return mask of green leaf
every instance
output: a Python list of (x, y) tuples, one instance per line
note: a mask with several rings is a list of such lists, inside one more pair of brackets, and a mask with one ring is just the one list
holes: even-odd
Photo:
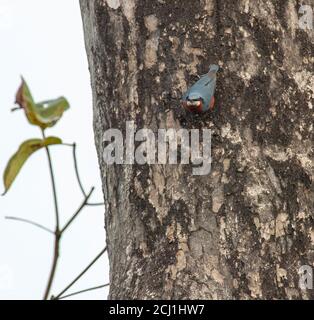
[(59, 97), (59, 98), (52, 100), (46, 101), (36, 104), (37, 110), (37, 114), (39, 121), (49, 127), (53, 126), (62, 116), (64, 111), (68, 109), (69, 109), (69, 104), (67, 100), (63, 97)]
[(22, 77), (22, 82), (17, 92), (16, 97), (16, 102), (20, 107), (24, 109), (26, 116), (28, 120), (31, 124), (39, 126), (43, 129), (54, 126), (58, 120), (62, 117), (64, 111), (69, 110), (69, 104), (67, 100), (63, 97), (38, 103), (35, 103), (32, 96), (26, 81)]
[(5, 189), (3, 195), (6, 194), (15, 179), (25, 162), (33, 153), (42, 148), (46, 146), (58, 144), (62, 143), (62, 139), (55, 137), (48, 137), (43, 140), (41, 139), (33, 139), (27, 140), (21, 144), (18, 150), (11, 158), (8, 163), (4, 172), (3, 178)]

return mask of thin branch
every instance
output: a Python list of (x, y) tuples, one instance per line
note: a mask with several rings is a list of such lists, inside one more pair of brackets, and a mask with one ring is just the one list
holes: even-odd
[(76, 152), (76, 143), (73, 144), (73, 148), (72, 150), (73, 154), (74, 166), (77, 179), (78, 183), (82, 193), (86, 199), (86, 195), (87, 195), (83, 187), (80, 177), (78, 169), (77, 159)]
[[(52, 186), (53, 192), (54, 201), (55, 211), (56, 227), (56, 231), (59, 231), (59, 215), (58, 204), (56, 188), (54, 173), (51, 159), (50, 152), (48, 146), (45, 146), (45, 148), (48, 160), (49, 168), (51, 179)], [(46, 138), (43, 130), (42, 129), (42, 134), (44, 139)]]
[(71, 147), (72, 149), (73, 145), (74, 144), (68, 143), (62, 143), (59, 145), (68, 146), (66, 147)]
[(98, 286), (82, 290), (76, 292), (63, 296), (59, 297), (58, 300), (60, 300), (73, 296), (83, 293), (99, 289), (109, 286), (109, 283), (105, 284)]
[(107, 248), (106, 246), (92, 261), (72, 282), (56, 296), (52, 298), (55, 300), (57, 300), (70, 288), (88, 271), (97, 261), (97, 260), (106, 252)]
[(10, 220), (12, 220), (22, 222), (29, 224), (30, 224), (39, 228), (52, 234), (55, 232), (46, 227), (40, 224), (30, 220), (22, 218), (11, 216), (5, 216), (5, 219)]
[(106, 204), (103, 202), (99, 202), (101, 203), (86, 203), (87, 206), (103, 206)]
[(92, 187), (92, 188), (88, 194), (86, 195), (84, 200), (80, 206), (68, 221), (62, 229), (61, 228), (60, 234), (63, 234), (64, 232), (70, 225), (82, 210), (86, 205), (88, 200), (92, 194), (94, 190), (94, 187)]
[[(89, 204), (88, 200), (94, 190), (94, 186), (88, 194), (86, 194), (81, 181), (78, 169), (76, 153), (76, 143), (70, 144), (63, 143), (64, 146), (71, 146), (73, 150), (73, 155), (75, 172), (79, 186), (85, 198), (82, 204), (62, 229), (61, 231), (60, 228), (59, 215), (57, 197), (55, 182), (50, 153), (48, 147), (45, 147), (48, 159), (51, 178), (53, 190), (55, 209), (56, 223), (56, 228), (54, 234), (55, 234), (54, 251), (53, 261), (48, 282), (44, 297), (45, 300), (48, 299), (55, 274), (57, 266), (59, 255), (59, 250), (60, 240), (63, 233), (71, 224), (86, 205), (102, 205), (100, 204)], [(44, 130), (42, 130), (43, 139), (45, 137)]]
[[(84, 197), (86, 198), (87, 195), (84, 188), (81, 180), (80, 177), (78, 166), (78, 164), (76, 152), (76, 143), (73, 143), (72, 146), (72, 151), (74, 163), (75, 172), (78, 183), (81, 191)], [(91, 206), (101, 206), (105, 204), (103, 203), (88, 203), (87, 201), (86, 205)]]
[[(84, 188), (80, 176), (78, 166), (78, 164), (76, 152), (76, 143), (71, 144), (67, 143), (62, 143), (61, 145), (72, 147), (72, 152), (74, 164), (75, 173), (79, 186), (80, 189), (84, 197), (85, 199), (87, 195)], [(88, 202), (84, 205), (89, 206), (104, 206), (104, 202), (94, 203), (88, 203)]]
[[(55, 275), (56, 272), (59, 255), (59, 247), (61, 235), (60, 233), (59, 220), (59, 215), (58, 204), (56, 188), (54, 173), (50, 154), (48, 146), (45, 146), (45, 148), (48, 160), (50, 174), (52, 186), (54, 202), (55, 210), (55, 215), (56, 225), (54, 235), (55, 233), (54, 246), (54, 251), (52, 264), (50, 273), (46, 289), (44, 295), (44, 300), (47, 300), (50, 293), (51, 288)], [(45, 134), (43, 129), (42, 131), (42, 135), (45, 140)]]
[(55, 275), (57, 269), (57, 265), (59, 257), (60, 236), (61, 235), (56, 233), (55, 236), (54, 247), (53, 260), (51, 269), (48, 282), (47, 285), (44, 296), (44, 300), (47, 300), (49, 296), (52, 285)]

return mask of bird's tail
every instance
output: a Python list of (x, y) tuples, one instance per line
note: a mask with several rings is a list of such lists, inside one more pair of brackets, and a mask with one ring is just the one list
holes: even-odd
[(209, 71), (207, 72), (217, 72), (219, 70), (219, 66), (215, 64), (211, 64), (209, 68)]

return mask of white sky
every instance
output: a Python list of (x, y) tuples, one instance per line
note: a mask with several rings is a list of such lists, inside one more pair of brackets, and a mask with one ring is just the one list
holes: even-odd
[[(36, 101), (54, 98), (64, 94), (70, 102), (71, 108), (54, 128), (48, 129), (47, 134), (60, 136), (64, 142), (77, 142), (78, 146), (77, 152), (81, 176), (87, 191), (93, 184), (96, 188), (92, 201), (102, 201), (101, 185), (92, 129), (92, 103), (89, 76), (84, 44), (79, 4), (77, 0), (0, 0), (0, 172), (2, 176), (6, 163), (22, 141), (31, 138), (41, 137), (37, 127), (28, 124), (23, 113), (19, 111), (11, 113), (17, 88), (20, 83), (20, 74), (26, 78)], [(52, 258), (53, 238), (50, 234), (27, 224), (5, 220), (6, 215), (24, 217), (54, 228), (54, 212), (46, 154), (42, 150), (30, 157), (6, 196), (0, 198), (0, 299), (41, 299), (47, 280)], [(62, 240), (60, 262), (52, 292), (56, 294), (66, 286), (100, 251), (105, 243), (103, 207), (87, 207), (70, 228)], [(71, 152), (71, 148), (56, 146), (51, 148), (56, 175), (60, 209), (63, 223), (70, 217), (83, 200), (75, 178)], [(108, 261), (104, 256), (69, 292), (102, 284), (108, 282)], [(80, 295), (75, 299), (106, 299), (109, 289), (102, 289)], [(2, 182), (0, 192), (3, 190)]]

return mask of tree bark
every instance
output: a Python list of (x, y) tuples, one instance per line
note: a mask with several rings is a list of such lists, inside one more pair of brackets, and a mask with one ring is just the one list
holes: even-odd
[[(313, 290), (300, 290), (298, 283), (299, 279), (298, 270), (301, 265), (313, 266), (314, 254), (313, 216), (314, 212), (313, 163), (314, 30), (303, 30), (298, 25), (300, 1), (266, 0), (251, 1), (177, 0), (80, 0), (93, 94), (94, 130), (106, 206), (105, 219), (110, 269), (110, 299), (313, 299)], [(208, 128), (212, 130), (212, 168), (209, 175), (192, 176), (191, 165), (107, 165), (103, 158), (103, 133), (111, 127), (125, 131), (126, 121), (135, 120), (137, 129), (180, 128), (197, 129)], [(211, 62), (221, 66), (217, 75), (216, 110), (198, 116), (185, 113), (180, 106), (180, 98), (186, 88), (196, 80), (198, 75), (206, 73)], [(313, 0), (307, 2), (314, 8)]]

